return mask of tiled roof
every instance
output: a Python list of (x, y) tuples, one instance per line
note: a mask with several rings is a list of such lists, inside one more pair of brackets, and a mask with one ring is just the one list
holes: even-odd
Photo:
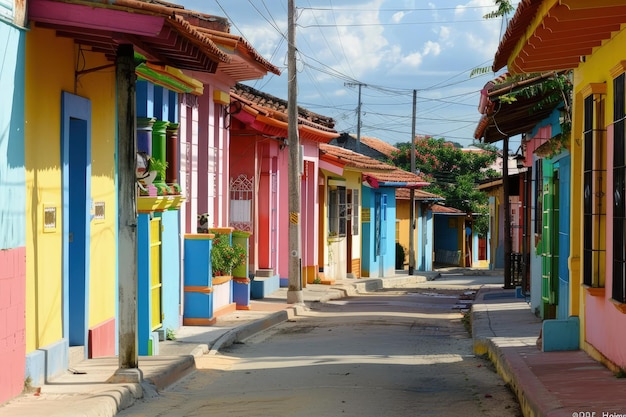
[(439, 204), (435, 204), (432, 206), (432, 210), (434, 213), (445, 214), (454, 214), (463, 215), (466, 214), (462, 211), (458, 209), (451, 207), (446, 206)]
[(376, 171), (392, 171), (398, 168), (383, 162), (338, 146), (326, 144), (320, 144), (320, 153), (331, 156), (344, 163), (345, 166), (361, 170)]
[(358, 171), (362, 172), (364, 179), (376, 187), (380, 184), (384, 186), (387, 183), (394, 187), (410, 187), (412, 188), (425, 186), (429, 184), (420, 176), (367, 156), (337, 146), (326, 144), (320, 144), (320, 154), (322, 159), (331, 159), (342, 164), (346, 167), (352, 168)]
[(493, 70), (497, 71), (506, 65), (511, 73), (533, 73), (557, 70), (567, 70), (576, 68), (584, 61), (584, 57), (593, 53), (594, 49), (613, 37), (615, 33), (619, 32), (626, 21), (626, 3), (622, 0), (561, 0), (557, 1), (537, 0), (521, 0), (500, 44), (494, 58)]
[(515, 101), (510, 103), (503, 103), (500, 99), (503, 95), (544, 81), (555, 76), (556, 72), (547, 72), (542, 74), (535, 74), (524, 76), (520, 79), (510, 78), (504, 83), (501, 76), (487, 83), (481, 92), (481, 96), (479, 104), (479, 110), (482, 114), (474, 133), (474, 138), (489, 143), (493, 143), (503, 139), (505, 135), (509, 137), (529, 132), (540, 122), (549, 116), (560, 103), (556, 102), (548, 104), (538, 108), (537, 104), (541, 102), (551, 91), (544, 91), (544, 94), (537, 94), (531, 97), (517, 96)]
[[(266, 109), (283, 114), (286, 122), (287, 118), (287, 111), (288, 101), (255, 89), (243, 84), (239, 83), (231, 89), (231, 93), (240, 98)], [(317, 125), (329, 129), (334, 129), (335, 121), (330, 117), (325, 116), (309, 111), (299, 105), (298, 110), (299, 118), (308, 122), (313, 126)]]
[(228, 75), (234, 80), (239, 81), (261, 78), (268, 72), (280, 75), (281, 71), (258, 53), (247, 40), (240, 36), (229, 33), (229, 26), (222, 23), (216, 25), (216, 22), (220, 22), (222, 18), (193, 11), (180, 9), (176, 12), (181, 14), (197, 31), (210, 40), (231, 57), (232, 62), (219, 65), (218, 70)]
[[(288, 134), (288, 124), (287, 105), (286, 101), (267, 94), (248, 86), (238, 84), (231, 89), (231, 103), (229, 109), (229, 114), (251, 128), (266, 135), (287, 138)], [(298, 128), (300, 137), (320, 143), (326, 143), (338, 136), (337, 132), (333, 129), (334, 125), (334, 120), (299, 107)]]
[(278, 74), (279, 70), (263, 58), (243, 39), (229, 34), (229, 24), (226, 19), (193, 11), (176, 4), (154, 0), (112, 0), (108, 1), (94, 0), (29, 0), (28, 18), (38, 26), (55, 30), (58, 36), (74, 39), (78, 43), (103, 53), (111, 61), (115, 61), (118, 47), (123, 43), (132, 43), (136, 51), (147, 58), (153, 64), (206, 73), (214, 73), (219, 69), (236, 80), (258, 78), (269, 71)]
[(398, 152), (399, 149), (392, 145), (380, 139), (372, 137), (364, 137), (360, 137), (361, 142), (383, 154), (391, 158), (393, 152)]
[[(414, 198), (417, 200), (444, 200), (443, 197), (436, 194), (430, 193), (420, 189), (414, 189)], [(406, 200), (410, 200), (410, 189), (406, 188), (401, 188), (396, 190), (396, 199)]]

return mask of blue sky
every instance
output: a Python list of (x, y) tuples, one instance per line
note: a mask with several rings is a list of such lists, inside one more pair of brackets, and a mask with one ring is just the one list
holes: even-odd
[[(473, 78), (469, 76), (472, 69), (491, 65), (503, 28), (502, 19), (486, 20), (482, 16), (495, 9), (493, 0), (452, 1), (384, 0), (361, 1), (351, 0), (295, 0), (297, 11), (296, 43), (298, 51), (298, 104), (310, 110), (335, 119), (337, 131), (357, 134), (358, 84), (361, 84), (361, 135), (376, 137), (392, 144), (410, 141), (413, 117), (413, 90), (417, 90), (416, 113), (416, 133), (442, 137), (469, 147), (479, 118), (477, 109), (480, 88), (497, 74), (491, 73)], [(228, 18), (231, 23), (231, 32), (241, 35), (268, 60), (283, 70), (282, 76), (269, 75), (259, 80), (244, 83), (265, 92), (287, 100), (288, 85), (287, 56), (287, 0), (178, 0), (185, 8)]]

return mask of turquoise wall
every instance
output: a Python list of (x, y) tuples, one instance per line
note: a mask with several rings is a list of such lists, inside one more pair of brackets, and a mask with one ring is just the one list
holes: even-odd
[[(391, 276), (395, 274), (395, 222), (396, 216), (395, 189), (391, 188), (382, 188), (374, 189), (367, 187), (362, 187), (362, 207), (370, 211), (369, 222), (363, 221), (362, 229), (362, 251), (363, 255), (362, 262), (362, 273), (364, 277), (378, 277)], [(378, 255), (376, 235), (376, 224), (379, 220), (381, 229), (380, 251)], [(377, 215), (377, 202), (386, 200), (386, 206), (381, 208), (380, 212)]]
[(15, 27), (0, 23), (0, 41), (4, 50), (0, 55), (0, 109), (0, 166), (0, 188), (3, 196), (0, 200), (0, 250), (25, 246), (25, 170), (24, 147), (24, 129), (25, 107), (24, 103), (25, 45), (25, 32)]

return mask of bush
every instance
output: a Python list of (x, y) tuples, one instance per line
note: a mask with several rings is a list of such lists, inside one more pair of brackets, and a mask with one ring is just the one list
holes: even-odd
[(211, 260), (213, 276), (225, 276), (232, 275), (232, 270), (241, 265), (246, 261), (246, 252), (244, 247), (238, 243), (231, 246), (230, 242), (229, 235), (225, 234), (217, 234), (213, 240), (213, 243), (211, 251)]

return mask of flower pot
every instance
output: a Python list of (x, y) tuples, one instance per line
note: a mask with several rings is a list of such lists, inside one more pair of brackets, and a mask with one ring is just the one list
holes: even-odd
[(233, 300), (236, 304), (236, 308), (239, 310), (250, 310), (250, 278), (234, 277), (232, 278), (233, 284), (232, 286), (233, 290)]

